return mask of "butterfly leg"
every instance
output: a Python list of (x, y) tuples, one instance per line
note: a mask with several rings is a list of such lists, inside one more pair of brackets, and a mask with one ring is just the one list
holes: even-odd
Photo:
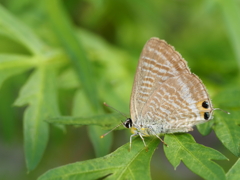
[(146, 151), (148, 151), (148, 148), (144, 140), (143, 136), (139, 133), (139, 135), (143, 142), (145, 147), (146, 147)]
[(130, 144), (129, 153), (131, 150), (132, 140), (132, 136), (133, 137), (137, 135), (139, 134), (137, 133), (133, 134), (130, 136)]
[(160, 137), (160, 135), (159, 137), (151, 126), (148, 128), (151, 129), (152, 132), (163, 144), (168, 147), (168, 146)]
[(168, 147), (168, 146), (159, 136), (155, 134), (155, 135), (159, 140), (160, 138), (160, 140), (164, 145)]

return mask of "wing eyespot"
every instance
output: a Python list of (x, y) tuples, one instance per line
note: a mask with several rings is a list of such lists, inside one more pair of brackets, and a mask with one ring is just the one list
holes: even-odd
[(209, 120), (210, 116), (210, 113), (208, 112), (204, 112), (204, 118), (205, 120)]
[(205, 100), (202, 104), (202, 107), (208, 109), (209, 107), (209, 103), (206, 101)]

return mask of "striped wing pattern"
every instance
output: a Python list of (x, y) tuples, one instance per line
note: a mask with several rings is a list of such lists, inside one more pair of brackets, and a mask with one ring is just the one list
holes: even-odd
[(145, 127), (148, 125), (152, 125), (156, 132), (159, 133), (184, 132), (190, 130), (193, 125), (204, 122), (204, 120), (201, 109), (198, 105), (198, 103), (206, 100), (211, 103), (204, 85), (198, 77), (190, 72), (186, 62), (177, 51), (163, 40), (156, 38), (151, 38), (145, 45), (141, 54), (134, 82), (131, 98), (130, 110), (133, 123), (138, 126)]

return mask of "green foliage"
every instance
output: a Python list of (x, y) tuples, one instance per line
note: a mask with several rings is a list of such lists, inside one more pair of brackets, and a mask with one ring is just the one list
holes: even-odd
[(240, 24), (235, 22), (239, 21), (240, 14), (239, 10), (239, 6), (237, 6), (235, 1), (229, 1), (229, 2), (222, 0), (220, 0), (218, 3), (222, 9), (223, 17), (224, 15), (224, 20), (226, 21), (229, 38), (231, 40), (233, 49), (234, 49), (238, 64), (238, 65), (240, 69), (240, 50), (239, 52), (240, 46), (240, 41), (239, 43), (240, 35)]
[[(68, 22), (70, 22), (66, 15), (65, 15), (61, 5), (58, 0), (48, 1), (46, 0), (46, 3), (44, 3), (44, 8), (46, 11), (46, 17), (51, 25), (57, 38), (64, 47), (64, 49), (70, 57), (73, 66), (76, 70), (77, 77), (81, 80), (82, 88), (85, 92), (88, 98), (95, 109), (96, 110), (98, 109), (99, 103), (96, 101), (98, 100), (96, 88), (94, 83), (93, 80), (90, 69), (91, 69), (90, 63), (87, 57), (81, 44), (77, 39), (75, 34), (72, 30), (71, 24)], [(54, 9), (51, 8), (54, 7)], [(61, 21), (58, 20), (61, 19)]]
[(34, 60), (30, 57), (28, 56), (15, 55), (7, 54), (1, 54), (0, 57), (0, 87), (4, 81), (10, 77), (23, 72), (33, 67)]
[[(220, 115), (219, 113), (217, 114), (215, 123), (214, 130), (216, 134), (219, 139), (227, 149), (229, 149), (234, 155), (239, 157), (240, 153), (240, 138), (239, 140), (240, 132), (240, 105), (239, 101), (240, 95), (240, 89), (238, 88), (230, 88), (220, 93), (219, 94), (218, 98), (216, 101), (218, 105), (219, 103), (219, 107), (226, 108), (231, 114), (229, 115), (225, 113), (224, 113)], [(225, 104), (224, 100), (226, 99), (230, 100), (229, 101), (229, 103)]]
[(22, 88), (19, 96), (15, 103), (18, 106), (22, 106), (28, 104), (28, 108), (25, 110), (24, 119), (24, 133), (25, 151), (27, 166), (30, 171), (34, 169), (38, 164), (41, 159), (45, 149), (48, 141), (49, 131), (48, 124), (43, 121), (45, 119), (50, 116), (55, 116), (59, 115), (57, 104), (55, 88), (54, 89), (55, 81), (55, 72), (50, 68), (45, 67), (41, 67), (36, 70), (29, 78), (28, 82)]
[[(93, 116), (83, 117), (70, 117), (72, 116), (64, 117), (58, 117), (45, 120), (50, 123), (53, 123), (67, 125), (96, 125), (104, 127), (108, 129), (111, 129), (115, 127), (119, 122), (120, 117), (119, 114), (106, 114), (102, 115)], [(120, 125), (119, 129), (123, 129), (125, 127), (121, 127)]]
[(211, 160), (226, 160), (227, 158), (219, 152), (215, 150), (196, 143), (193, 138), (190, 134), (178, 134), (174, 135), (165, 135), (165, 141), (168, 145), (168, 147), (164, 147), (164, 150), (166, 155), (168, 159), (174, 167), (175, 168), (179, 165), (181, 161), (190, 169), (195, 173), (199, 175), (205, 179), (226, 179), (224, 171), (221, 167)]
[[(93, 121), (93, 124), (88, 124), (92, 126), (89, 126), (88, 129), (88, 134), (91, 140), (95, 150), (96, 156), (99, 157), (103, 156), (108, 152), (110, 151), (111, 144), (112, 140), (112, 136), (108, 136), (105, 138), (101, 140), (98, 138), (103, 134), (107, 132), (98, 126), (96, 126), (94, 125), (98, 125), (99, 121), (101, 121), (101, 119), (92, 117), (90, 118), (88, 118), (88, 120), (82, 118), (81, 120), (85, 121), (85, 123), (90, 122), (88, 121)], [(87, 99), (83, 91), (79, 90), (75, 93), (72, 113), (73, 116), (85, 116), (87, 117), (91, 115), (89, 114), (94, 114), (93, 109), (89, 107), (86, 106), (87, 102)], [(81, 109), (81, 111), (78, 110)], [(95, 123), (94, 121), (95, 119)]]
[(45, 180), (50, 179), (54, 180), (59, 179), (84, 179), (88, 180), (93, 179), (99, 179), (104, 178), (116, 180), (114, 179), (147, 179), (145, 180), (151, 179), (150, 172), (150, 161), (153, 154), (159, 142), (159, 140), (155, 138), (146, 138), (146, 143), (148, 147), (148, 150), (144, 147), (141, 139), (139, 137), (133, 141), (133, 147), (129, 153), (129, 143), (125, 144), (114, 152), (103, 157), (91, 160), (88, 160), (83, 162), (79, 162), (71, 164), (51, 170), (46, 173), (39, 178), (39, 180)]
[[(43, 120), (47, 117), (51, 116), (55, 116), (59, 114), (57, 107), (56, 94), (54, 86), (55, 76), (54, 70), (50, 68), (45, 64), (41, 62), (41, 63), (35, 71), (29, 78), (28, 82), (24, 85), (17, 100), (16, 99), (15, 105), (21, 106), (24, 105), (29, 105), (25, 112), (24, 117), (24, 140), (25, 152), (27, 167), (29, 171), (33, 170), (38, 164), (41, 159), (47, 144), (48, 138), (48, 125)], [(22, 56), (14, 55), (4, 55), (1, 57), (7, 59), (2, 59), (1, 63), (3, 64), (2, 69), (3, 76), (2, 81), (18, 73), (25, 71), (34, 65), (36, 65), (37, 61), (44, 61), (49, 57), (44, 57), (43, 46), (41, 43), (31, 30), (27, 28), (13, 17), (5, 10), (0, 6), (0, 13), (4, 18), (0, 19), (2, 20), (1, 24), (17, 39), (29, 48), (30, 51), (34, 54), (33, 57)], [(13, 26), (18, 25), (18, 30)]]
[(214, 126), (214, 130), (217, 136), (226, 148), (228, 148), (235, 156), (239, 156), (240, 154), (239, 150), (240, 146), (240, 142), (239, 138), (240, 134), (240, 129), (239, 124), (240, 124), (239, 120), (240, 116), (240, 112), (237, 112), (233, 111), (230, 116), (225, 115), (225, 114), (221, 116), (217, 116), (216, 121), (216, 125)]
[[(68, 55), (74, 69), (76, 73), (77, 77), (81, 83), (82, 90), (85, 92), (85, 97), (84, 101), (86, 104), (90, 104), (89, 108), (91, 108), (93, 113), (101, 113), (103, 112), (99, 103), (98, 100), (99, 99), (96, 84), (95, 84), (92, 72), (92, 68), (90, 63), (80, 41), (77, 38), (77, 37), (72, 29), (70, 22), (63, 9), (61, 4), (56, 0), (50, 1), (50, 2), (46, 0), (44, 4), (44, 10), (46, 10), (46, 16), (50, 23), (56, 36), (60, 43), (64, 48), (64, 49)], [(91, 132), (90, 137), (95, 148), (96, 156), (102, 156), (109, 152), (110, 148), (111, 136), (110, 136), (102, 141), (99, 140), (99, 136), (105, 132), (98, 127), (92, 127), (89, 127)], [(51, 7), (55, 7), (54, 9)]]
[[(132, 83), (139, 55), (143, 45), (150, 37), (155, 36), (166, 40), (178, 50), (188, 62), (192, 71), (201, 77), (205, 83), (213, 100), (214, 107), (218, 107), (231, 113), (230, 115), (218, 110), (214, 112), (214, 120), (197, 126), (200, 133), (205, 136), (213, 134), (212, 129), (225, 149), (217, 146), (216, 150), (197, 143), (190, 134), (179, 134), (165, 135), (164, 141), (169, 145), (164, 150), (166, 157), (175, 169), (183, 162), (192, 172), (205, 179), (239, 179), (239, 159), (233, 164), (240, 154), (240, 122), (239, 55), (240, 40), (239, 7), (234, 0), (227, 2), (223, 0), (217, 1), (190, 2), (148, 1), (85, 1), (80, 3), (76, 1), (17, 1), (9, 0), (0, 5), (0, 87), (4, 86), (4, 91), (0, 91), (0, 107), (9, 111), (0, 110), (0, 131), (2, 139), (6, 139), (4, 132), (11, 128), (17, 131), (10, 131), (17, 140), (22, 136), (19, 124), (19, 120), (23, 119), (23, 129), (25, 160), (29, 175), (24, 175), (23, 179), (50, 179), (151, 179), (150, 172), (150, 160), (160, 140), (146, 136), (145, 140), (148, 147), (148, 153), (139, 136), (133, 139), (132, 150), (128, 153), (129, 143), (125, 144), (110, 154), (111, 146), (119, 141), (127, 142), (129, 138), (124, 136), (112, 138), (112, 133), (100, 140), (100, 136), (121, 123), (126, 118), (117, 113), (111, 113), (109, 108), (103, 107), (102, 102), (106, 101), (114, 107), (125, 112), (129, 111), (128, 105)], [(84, 132), (79, 136), (70, 137), (71, 129), (67, 126), (68, 134), (60, 135), (55, 132), (64, 129), (65, 125), (74, 125), (78, 132)], [(79, 160), (79, 156), (82, 161), (51, 169), (54, 166), (65, 164), (69, 154), (73, 154), (74, 161)], [(11, 118), (16, 119), (11, 125), (8, 118), (11, 111), (10, 103), (23, 108), (19, 108), (19, 112), (13, 112)], [(94, 150), (95, 156), (91, 152), (86, 134), (81, 126), (87, 126), (86, 130)], [(219, 165), (217, 160), (225, 160), (229, 158), (229, 166)], [(161, 167), (166, 167), (160, 159), (152, 159)], [(60, 149), (61, 156), (57, 165), (57, 153), (48, 155)], [(81, 148), (74, 155), (73, 150), (78, 144)], [(18, 97), (12, 102), (7, 98), (16, 96), (19, 90)], [(0, 169), (5, 167), (1, 163), (4, 155), (0, 155)], [(159, 175), (165, 170), (158, 168)], [(48, 148), (48, 142), (52, 133), (50, 146)], [(86, 160), (96, 156), (100, 158)], [(6, 168), (12, 172), (12, 166)], [(49, 132), (49, 124), (53, 125)], [(15, 178), (21, 179), (17, 173)], [(121, 125), (118, 130), (125, 128)], [(173, 167), (165, 172), (170, 172)], [(174, 178), (169, 174), (168, 178)], [(6, 176), (0, 174), (1, 178)]]
[(13, 16), (6, 11), (3, 7), (0, 7), (0, 15), (1, 17), (0, 22), (1, 26), (6, 30), (3, 32), (7, 32), (4, 35), (9, 37), (22, 44), (32, 53), (37, 56), (38, 55), (40, 55), (41, 56), (45, 48), (43, 43), (36, 37), (35, 33), (25, 26)]
[(226, 175), (228, 180), (238, 180), (240, 177), (239, 171), (240, 165), (240, 160), (239, 158), (236, 162), (228, 172)]

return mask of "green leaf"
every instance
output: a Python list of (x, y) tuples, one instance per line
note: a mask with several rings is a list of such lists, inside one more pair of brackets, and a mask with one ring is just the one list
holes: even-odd
[(86, 96), (90, 102), (91, 106), (95, 111), (99, 111), (100, 109), (98, 98), (97, 88), (94, 82), (93, 77), (94, 76), (91, 70), (91, 65), (89, 60), (80, 42), (78, 41), (74, 31), (73, 32), (72, 26), (70, 20), (67, 15), (64, 11), (63, 7), (60, 1), (56, 0), (47, 1), (45, 0), (44, 7), (45, 14), (47, 19), (51, 25), (55, 34), (59, 40), (64, 49), (70, 58), (71, 63), (72, 61), (72, 66), (75, 70)]
[(10, 77), (23, 72), (33, 67), (34, 67), (34, 62), (35, 62), (32, 57), (21, 55), (16, 55), (4, 54), (0, 54), (0, 87), (5, 80)]
[(6, 10), (0, 5), (0, 25), (4, 27), (11, 36), (18, 40), (21, 43), (27, 47), (30, 51), (36, 55), (40, 55), (40, 57), (42, 53), (46, 47), (45, 46), (37, 37), (34, 32), (19, 21)]
[(47, 144), (49, 133), (48, 124), (44, 121), (47, 117), (59, 115), (57, 104), (55, 88), (55, 73), (52, 69), (44, 67), (39, 67), (30, 77), (26, 84), (22, 88), (19, 96), (15, 103), (18, 106), (29, 105), (24, 113), (24, 142), (26, 161), (28, 170), (31, 171), (37, 166), (41, 159)]
[(240, 120), (240, 112), (238, 111), (232, 111), (230, 115), (224, 113), (220, 115), (216, 115), (214, 130), (216, 134), (219, 139), (227, 149), (229, 149), (235, 156), (239, 156), (240, 154), (239, 147), (240, 149), (240, 126), (239, 128)]
[(219, 139), (227, 149), (229, 149), (235, 156), (239, 156), (240, 154), (239, 147), (240, 149), (240, 126), (239, 128), (240, 122), (240, 100), (239, 102), (240, 96), (240, 89), (238, 88), (229, 88), (225, 90), (224, 90), (217, 95), (216, 97), (217, 97), (215, 101), (217, 103), (218, 107), (224, 108), (226, 110), (230, 112), (230, 114), (227, 114), (222, 112), (218, 112), (216, 113), (215, 124), (213, 127), (216, 134)]
[[(92, 116), (82, 117), (78, 117), (64, 116), (52, 118), (46, 119), (47, 122), (52, 123), (67, 125), (96, 125), (104, 127), (106, 129), (111, 129), (121, 123), (121, 117), (120, 115), (116, 113), (111, 113), (113, 114), (108, 114)], [(122, 127), (120, 125), (119, 129), (124, 129), (124, 127), (120, 128)]]
[(150, 174), (150, 161), (153, 153), (159, 143), (159, 139), (155, 138), (145, 138), (145, 141), (148, 147), (147, 153), (145, 148), (141, 139), (138, 137), (133, 140), (132, 144), (132, 148), (129, 153), (129, 143), (125, 144), (114, 152), (103, 157), (76, 163), (71, 164), (50, 170), (37, 179), (40, 180), (45, 180), (49, 179), (53, 180), (62, 179), (66, 180), (69, 179), (81, 179), (88, 180), (105, 178), (114, 180), (127, 179), (142, 179), (147, 180), (151, 179)]
[(214, 122), (214, 120), (210, 120), (212, 121), (206, 122), (202, 124), (197, 125), (197, 128), (200, 133), (204, 136), (208, 135), (211, 131), (212, 130), (212, 126)]
[(219, 152), (215, 150), (196, 143), (192, 136), (189, 134), (174, 134), (170, 135), (165, 135), (164, 141), (168, 144), (168, 148), (164, 146), (164, 149), (166, 156), (170, 162), (174, 167), (175, 168), (179, 165), (181, 161), (192, 171), (200, 176), (205, 179), (215, 180), (225, 179), (225, 175), (224, 171), (219, 165), (212, 161), (213, 160), (226, 160), (227, 158)]
[(223, 0), (220, 0), (215, 2), (219, 3), (221, 9), (224, 17), (223, 19), (225, 20), (227, 30), (229, 37), (230, 40), (233, 47), (233, 49), (237, 58), (237, 61), (240, 69), (240, 50), (239, 52), (240, 46), (240, 24), (235, 22), (239, 22), (239, 20), (240, 14), (238, 1), (232, 0), (227, 1)]
[[(83, 101), (90, 105), (90, 107), (93, 111), (99, 113), (103, 111), (99, 103), (97, 88), (98, 90), (97, 85), (94, 81), (94, 74), (92, 71), (92, 65), (89, 60), (83, 47), (81, 42), (77, 38), (76, 34), (73, 30), (72, 25), (68, 16), (65, 12), (61, 2), (56, 0), (50, 1), (45, 1), (44, 6), (44, 12), (52, 27), (54, 33), (69, 57), (73, 67), (80, 82), (82, 88), (85, 94), (86, 99)], [(99, 136), (103, 132), (99, 127), (90, 127), (89, 130), (90, 138), (94, 146), (97, 155), (103, 155), (99, 152), (107, 153), (109, 151), (105, 151), (111, 146), (111, 138), (110, 136), (105, 139), (100, 143)], [(105, 146), (101, 143), (104, 142)], [(105, 150), (101, 149), (104, 148)]]
[[(105, 155), (109, 153), (112, 143), (112, 134), (107, 134), (109, 135), (102, 139), (99, 137), (107, 132), (100, 127), (98, 126), (89, 126), (88, 129), (88, 134), (94, 147), (94, 150), (97, 157), (100, 157)], [(90, 114), (94, 114), (94, 112), (92, 108), (91, 108), (86, 96), (83, 90), (78, 90), (76, 93), (75, 98), (74, 96), (73, 110), (72, 114), (74, 115), (85, 116), (89, 116)], [(96, 125), (102, 120), (98, 119), (95, 121)], [(120, 122), (119, 120), (118, 125)]]
[(226, 175), (227, 179), (228, 180), (239, 180), (240, 178), (240, 170), (239, 172), (240, 168), (240, 160), (239, 158), (236, 162), (231, 168)]

